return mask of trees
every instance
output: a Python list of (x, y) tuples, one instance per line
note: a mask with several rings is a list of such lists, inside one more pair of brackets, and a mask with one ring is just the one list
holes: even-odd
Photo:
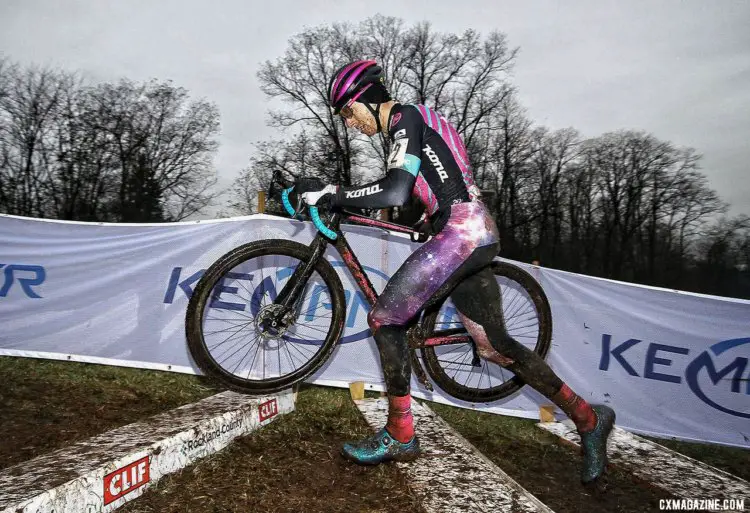
[(217, 194), (210, 189), (216, 183), (210, 161), (218, 146), (214, 138), (218, 132), (219, 115), (216, 106), (205, 101), (190, 101), (186, 90), (165, 82), (153, 81), (139, 85), (125, 79), (113, 84), (84, 85), (75, 74), (39, 68), (22, 69), (19, 65), (0, 61), (0, 193), (0, 211), (18, 215), (77, 220), (135, 222), (180, 220), (206, 207)]
[[(263, 65), (258, 75), (262, 90), (272, 99), (280, 100), (284, 108), (269, 113), (271, 125), (282, 129), (283, 138), (259, 143), (256, 155), (236, 183), (244, 212), (251, 212), (254, 195), (248, 194), (249, 187), (267, 189), (281, 177), (317, 176), (328, 182), (350, 184), (373, 180), (373, 173), (382, 173), (390, 142), (383, 136), (370, 139), (345, 129), (340, 119), (333, 117), (326, 103), (327, 87), (334, 69), (350, 60), (372, 58), (384, 67), (388, 89), (403, 103), (426, 103), (447, 117), (464, 139), (476, 181), (496, 219), (500, 231), (503, 256), (594, 275), (693, 290), (706, 290), (706, 282), (695, 277), (699, 269), (746, 273), (748, 242), (744, 217), (709, 225), (727, 209), (700, 170), (701, 157), (693, 148), (680, 148), (643, 131), (622, 130), (586, 138), (572, 127), (555, 131), (533, 125), (508, 77), (518, 53), (499, 31), (483, 36), (471, 30), (458, 34), (435, 32), (427, 22), (408, 27), (398, 18), (375, 16), (356, 24), (336, 24), (308, 29), (292, 38), (284, 55)], [(422, 211), (412, 205), (402, 209), (394, 218), (406, 224)], [(750, 298), (750, 282), (741, 293)]]
[[(389, 143), (383, 136), (370, 139), (345, 129), (341, 120), (332, 116), (326, 104), (326, 92), (333, 71), (345, 62), (371, 57), (384, 67), (389, 91), (403, 103), (426, 103), (446, 116), (464, 138), (475, 179), (498, 223), (504, 256), (522, 260), (540, 260), (546, 265), (595, 275), (673, 287), (706, 287), (693, 276), (698, 267), (742, 266), (748, 246), (741, 218), (725, 222), (728, 231), (706, 231), (706, 226), (727, 208), (700, 171), (701, 156), (691, 148), (679, 148), (642, 131), (621, 130), (586, 139), (572, 127), (554, 131), (532, 124), (508, 78), (517, 54), (502, 33), (494, 32), (484, 37), (471, 30), (458, 34), (435, 32), (427, 22), (408, 27), (397, 18), (376, 16), (357, 24), (336, 24), (308, 29), (292, 38), (283, 57), (263, 65), (258, 75), (262, 90), (272, 99), (281, 100), (285, 108), (270, 113), (271, 124), (284, 131), (287, 138), (261, 143), (251, 165), (236, 184), (269, 188), (275, 177), (317, 176), (328, 182), (351, 184), (370, 180), (384, 169)], [(409, 206), (396, 219), (407, 224), (415, 218)], [(708, 237), (712, 244), (699, 243)]]
[[(331, 75), (343, 62), (372, 57), (385, 68), (388, 89), (403, 103), (426, 103), (448, 118), (465, 140), (473, 173), (499, 226), (503, 256), (589, 274), (690, 290), (731, 290), (750, 298), (747, 219), (719, 217), (728, 210), (701, 171), (701, 156), (692, 148), (680, 148), (643, 131), (621, 130), (587, 138), (573, 128), (553, 130), (534, 124), (523, 107), (509, 77), (518, 52), (499, 31), (483, 36), (471, 30), (458, 34), (437, 32), (426, 22), (408, 27), (402, 20), (378, 15), (357, 23), (312, 27), (292, 37), (283, 56), (264, 62), (258, 74), (261, 90), (281, 107), (269, 113), (269, 124), (281, 130), (276, 138), (257, 142), (249, 165), (235, 181), (228, 206), (241, 215), (255, 212), (258, 189), (271, 193), (300, 176), (316, 176), (329, 183), (356, 184), (371, 180), (383, 172), (390, 142), (384, 137), (368, 138), (349, 130), (327, 107), (326, 94)], [(168, 82), (86, 84), (74, 74), (42, 68), (24, 68), (0, 58), (0, 213), (92, 221), (177, 221), (201, 211), (217, 197), (212, 162), (220, 118), (216, 106), (205, 100), (192, 101), (186, 91)], [(423, 210), (415, 203), (396, 210), (394, 219), (407, 225)], [(280, 210), (269, 196), (268, 206)]]
[(51, 70), (35, 68), (21, 70), (19, 66), (6, 61), (0, 69), (3, 92), (0, 96), (0, 150), (3, 154), (0, 171), (0, 204), (5, 212), (28, 216), (44, 216), (47, 210), (49, 184), (51, 169), (48, 163), (55, 158), (53, 141), (57, 111), (61, 96), (73, 78)]

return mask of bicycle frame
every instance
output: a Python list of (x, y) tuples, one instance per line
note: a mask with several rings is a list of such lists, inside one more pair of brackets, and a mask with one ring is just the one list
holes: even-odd
[[(378, 299), (378, 295), (366, 272), (348, 243), (341, 229), (341, 220), (357, 225), (375, 227), (406, 234), (416, 234), (417, 232), (405, 226), (373, 219), (344, 211), (333, 213), (329, 221), (329, 228), (338, 235), (333, 242), (318, 231), (310, 246), (313, 251), (313, 257), (304, 265), (298, 266), (287, 283), (278, 294), (275, 302), (283, 305), (286, 312), (296, 303), (319, 258), (323, 257), (327, 245), (331, 243), (340, 255), (371, 308)], [(417, 375), (418, 380), (428, 389), (433, 390), (416, 355), (415, 349), (450, 344), (471, 343), (471, 338), (462, 328), (441, 330), (435, 336), (425, 337), (419, 328), (419, 324), (415, 321), (407, 331), (407, 335), (413, 372)]]

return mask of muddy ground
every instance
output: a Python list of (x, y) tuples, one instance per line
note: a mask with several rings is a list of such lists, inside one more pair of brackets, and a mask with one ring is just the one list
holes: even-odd
[[(300, 391), (295, 412), (278, 419), (260, 431), (241, 438), (226, 449), (164, 479), (138, 499), (117, 510), (125, 512), (243, 512), (247, 511), (296, 512), (421, 512), (418, 501), (396, 466), (361, 467), (343, 460), (338, 453), (341, 443), (371, 434), (371, 430), (352, 403), (346, 390), (307, 386)], [(92, 365), (0, 357), (0, 373), (4, 380), (0, 392), (0, 469), (89, 437), (199, 399), (220, 391), (204, 380), (193, 376)], [(670, 497), (667, 493), (634, 480), (627, 472), (611, 468), (607, 493), (591, 493), (583, 489), (578, 480), (581, 459), (574, 448), (560, 444), (555, 437), (534, 427), (534, 421), (474, 412), (430, 403), (431, 407), (497, 465), (556, 512), (635, 512), (658, 511), (658, 499)], [(745, 477), (750, 470), (750, 451), (681, 443), (684, 453)]]

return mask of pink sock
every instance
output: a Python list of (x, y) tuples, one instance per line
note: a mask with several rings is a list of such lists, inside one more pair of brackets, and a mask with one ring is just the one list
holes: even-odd
[(414, 437), (413, 418), (410, 405), (411, 401), (410, 393), (405, 396), (388, 396), (389, 406), (389, 414), (386, 429), (391, 436), (400, 442), (405, 443), (409, 442)]
[(597, 420), (596, 415), (589, 403), (576, 394), (564, 383), (559, 391), (550, 399), (558, 406), (562, 409), (565, 414), (574, 422), (579, 432), (587, 432), (593, 430), (596, 425)]

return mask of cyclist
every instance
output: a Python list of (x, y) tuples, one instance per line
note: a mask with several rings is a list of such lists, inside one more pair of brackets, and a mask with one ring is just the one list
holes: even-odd
[(354, 128), (371, 137), (381, 132), (388, 133), (392, 142), (386, 177), (364, 185), (347, 187), (325, 184), (317, 179), (302, 179), (296, 183), (295, 190), (308, 205), (349, 207), (377, 209), (403, 205), (413, 193), (424, 203), (433, 237), (410, 256), (391, 278), (368, 315), (368, 323), (377, 345), (387, 390), (389, 409), (387, 425), (365, 440), (343, 444), (342, 455), (360, 464), (376, 464), (386, 461), (416, 459), (420, 453), (419, 441), (414, 432), (410, 392), (411, 369), (406, 336), (407, 327), (430, 302), (449, 294), (482, 357), (507, 368), (562, 409), (574, 422), (581, 437), (584, 462), (581, 477), (583, 484), (593, 484), (603, 475), (607, 462), (606, 443), (615, 421), (615, 412), (606, 405), (592, 406), (574, 392), (555, 374), (541, 357), (509, 336), (504, 325), (499, 287), (489, 265), (500, 250), (497, 225), (481, 200), (461, 137), (445, 118), (426, 106), (402, 104), (392, 99), (383, 83), (382, 69), (374, 60), (359, 60), (338, 68), (329, 85), (328, 100), (334, 114), (343, 116), (347, 127)]

